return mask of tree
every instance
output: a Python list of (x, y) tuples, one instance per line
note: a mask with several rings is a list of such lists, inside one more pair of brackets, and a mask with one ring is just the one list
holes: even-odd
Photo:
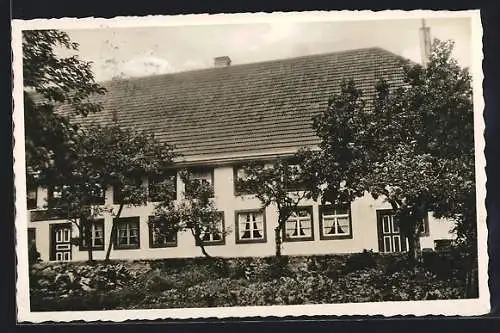
[[(67, 57), (59, 57), (56, 53), (57, 47), (77, 52), (79, 45), (71, 41), (67, 33), (55, 30), (30, 30), (23, 32), (22, 38), (23, 54), (23, 74), (24, 96), (26, 160), (29, 172), (27, 177), (55, 166), (64, 166), (68, 160), (73, 146), (78, 125), (69, 121), (71, 115), (85, 116), (93, 112), (101, 111), (101, 105), (92, 100), (92, 96), (106, 93), (105, 89), (95, 82), (90, 63), (81, 60), (75, 55)], [(68, 104), (74, 112), (66, 114), (55, 112), (56, 106)]]
[(367, 192), (376, 197), (383, 195), (392, 206), (404, 236), (408, 237), (410, 245), (409, 257), (415, 260), (419, 247), (419, 229), (423, 216), (432, 211), (438, 216), (455, 218), (458, 230), (474, 228), (474, 219), (466, 218), (471, 211), (475, 211), (475, 203), (470, 194), (474, 187), (474, 154), (472, 94), (468, 70), (460, 68), (455, 60), (451, 58), (453, 43), (435, 40), (427, 67), (403, 63), (404, 81), (400, 87), (392, 87), (383, 80), (377, 82), (373, 99), (365, 98), (352, 80), (343, 82), (340, 93), (330, 98), (328, 109), (314, 119), (314, 127), (321, 140), (320, 150), (314, 158), (313, 169), (318, 175), (319, 181), (326, 184), (321, 199), (331, 201), (351, 201)]
[(260, 201), (264, 209), (270, 206), (275, 206), (278, 216), (274, 230), (275, 236), (276, 256), (281, 257), (282, 238), (282, 234), (285, 233), (286, 223), (294, 212), (296, 212), (298, 207), (304, 200), (312, 198), (316, 199), (319, 193), (316, 186), (310, 186), (316, 183), (316, 178), (314, 174), (308, 173), (311, 169), (308, 164), (311, 159), (312, 152), (307, 150), (302, 150), (289, 159), (279, 159), (275, 161), (267, 163), (263, 162), (252, 162), (242, 167), (244, 177), (235, 180), (237, 187), (242, 191), (255, 195)]
[(165, 237), (185, 231), (190, 231), (194, 238), (196, 244), (201, 250), (205, 257), (211, 257), (205, 248), (206, 241), (213, 237), (217, 240), (221, 240), (227, 232), (226, 230), (221, 230), (221, 213), (217, 210), (213, 201), (214, 192), (213, 186), (206, 181), (193, 178), (188, 170), (183, 170), (178, 173), (185, 186), (183, 197), (177, 204), (168, 199), (161, 202), (156, 206), (153, 220), (149, 223), (154, 232)]
[[(116, 234), (116, 227), (115, 220), (120, 218), (124, 206), (142, 206), (148, 201), (148, 190), (141, 181), (143, 177), (160, 179), (155, 186), (162, 186), (159, 192), (164, 198), (173, 196), (171, 186), (166, 176), (175, 156), (172, 146), (158, 141), (153, 134), (120, 127), (116, 124), (110, 125), (90, 125), (79, 129), (75, 147), (67, 166), (64, 170), (59, 169), (53, 179), (60, 189), (60, 196), (56, 206), (58, 210), (62, 210), (67, 218), (78, 226), (80, 232), (84, 232), (84, 238), (88, 248), (89, 260), (92, 260), (91, 227), (97, 217), (101, 216), (105, 212), (111, 212), (114, 216), (111, 232), (105, 259), (109, 260), (110, 254)], [(118, 207), (117, 211), (101, 202), (95, 201), (109, 184), (116, 188), (114, 202)]]

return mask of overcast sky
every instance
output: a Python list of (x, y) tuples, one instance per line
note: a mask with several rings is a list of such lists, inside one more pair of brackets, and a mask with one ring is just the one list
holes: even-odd
[[(140, 76), (182, 71), (209, 67), (213, 66), (213, 58), (219, 56), (230, 56), (233, 65), (351, 49), (379, 46), (420, 63), (419, 29), (422, 23), (418, 19), (393, 20), (293, 23), (254, 24), (159, 27), (155, 28), (111, 28), (72, 30), (67, 30), (72, 40), (80, 44), (79, 55), (81, 59), (93, 62), (94, 73), (97, 81), (106, 81), (118, 76)], [(471, 26), (469, 18), (450, 18), (448, 19), (426, 19), (426, 25), (430, 27), (431, 38), (450, 39), (455, 42), (455, 57), (462, 66), (471, 66)]]

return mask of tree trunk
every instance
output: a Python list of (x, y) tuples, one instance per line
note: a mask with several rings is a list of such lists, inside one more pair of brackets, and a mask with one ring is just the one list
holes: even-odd
[(420, 238), (419, 229), (418, 225), (413, 225), (410, 229), (410, 231), (407, 236), (408, 238), (409, 247), (408, 252), (408, 259), (412, 262), (416, 262), (419, 260), (420, 254)]
[(204, 246), (203, 243), (202, 239), (200, 238), (199, 231), (198, 233), (195, 229), (191, 228), (191, 232), (195, 240), (195, 242), (200, 248), (203, 255), (208, 258), (212, 258), (211, 255), (209, 255)]
[(92, 221), (81, 215), (79, 219), (80, 221), (79, 231), (82, 238), (80, 241), (81, 242), (84, 240), (87, 247), (88, 261), (89, 262), (93, 262), (92, 237), (91, 231), (92, 225)]
[(124, 206), (124, 204), (122, 203), (119, 208), (117, 215), (113, 218), (112, 222), (112, 226), (109, 240), (106, 254), (105, 261), (109, 261), (111, 251), (113, 244), (113, 240), (115, 239), (116, 231), (115, 219), (118, 219), (120, 216)]
[(276, 253), (276, 257), (281, 257), (281, 246), (282, 242), (281, 237), (281, 227), (279, 224), (275, 229), (275, 235)]
[(93, 257), (92, 240), (91, 231), (91, 227), (89, 228), (88, 224), (87, 227), (85, 231), (85, 235), (84, 236), (86, 240), (87, 249), (88, 257), (88, 262), (93, 262)]

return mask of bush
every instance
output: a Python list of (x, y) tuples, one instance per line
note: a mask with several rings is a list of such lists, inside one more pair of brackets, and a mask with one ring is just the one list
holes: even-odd
[(349, 273), (354, 272), (359, 270), (368, 269), (376, 267), (376, 263), (373, 256), (373, 251), (363, 250), (363, 252), (353, 254), (349, 256), (344, 269), (344, 273)]

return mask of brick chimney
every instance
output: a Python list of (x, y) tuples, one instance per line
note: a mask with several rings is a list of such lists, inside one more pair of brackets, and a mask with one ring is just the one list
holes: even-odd
[(431, 45), (430, 28), (425, 25), (425, 19), (422, 19), (422, 26), (420, 29), (420, 40), (421, 58), (422, 64), (425, 68), (426, 67), (429, 61), (431, 53)]
[(214, 60), (214, 67), (218, 68), (222, 67), (226, 67), (230, 66), (231, 62), (231, 59), (227, 56), (221, 56), (219, 57), (215, 57)]

